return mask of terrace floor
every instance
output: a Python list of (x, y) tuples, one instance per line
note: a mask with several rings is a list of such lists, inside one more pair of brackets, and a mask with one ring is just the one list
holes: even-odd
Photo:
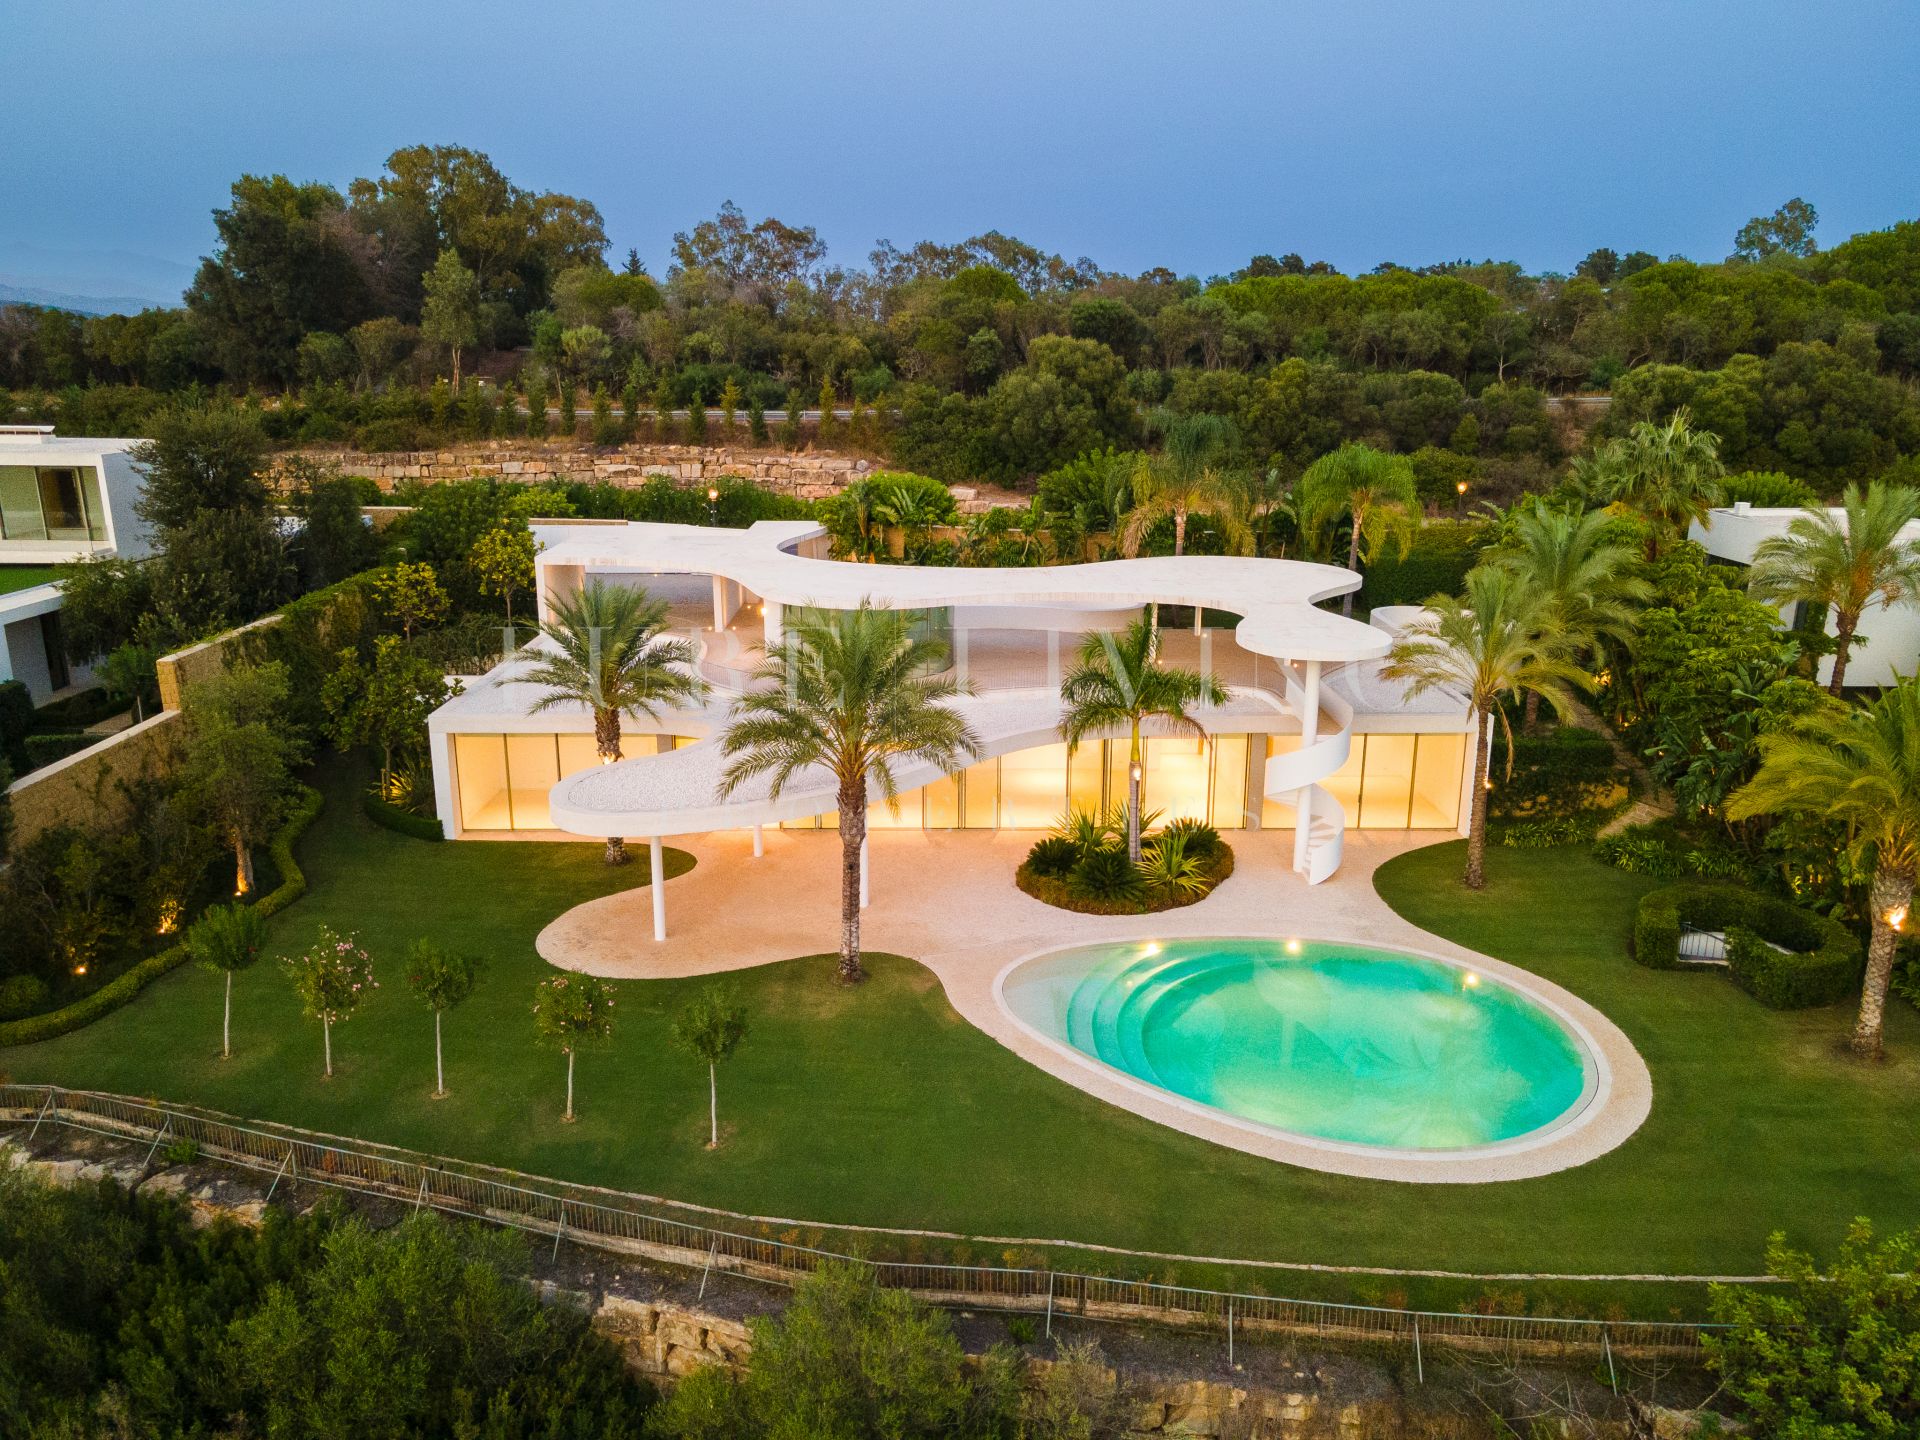
[[(872, 901), (863, 918), (862, 949), (913, 955), (936, 974), (954, 1008), (973, 1025), (1027, 1061), (1113, 1104), (1186, 1133), (1273, 1160), (1364, 1178), (1453, 1183), (1522, 1178), (1579, 1166), (1618, 1145), (1637, 1129), (1652, 1105), (1647, 1067), (1624, 1035), (1600, 1011), (1541, 977), (1447, 941), (1402, 919), (1375, 892), (1372, 874), (1380, 864), (1411, 849), (1453, 838), (1451, 833), (1349, 831), (1342, 870), (1321, 886), (1308, 886), (1291, 872), (1292, 831), (1234, 831), (1235, 873), (1208, 898), (1191, 907), (1149, 916), (1089, 916), (1057, 910), (1019, 891), (1011, 877), (1034, 838), (1030, 833), (875, 831), (870, 836)], [(1581, 1116), (1533, 1143), (1443, 1156), (1323, 1144), (1251, 1126), (1181, 1102), (1043, 1040), (1008, 1016), (996, 995), (996, 980), (1010, 964), (1037, 953), (1079, 944), (1208, 935), (1316, 939), (1373, 945), (1466, 963), (1545, 1002), (1582, 1031), (1604, 1072), (1600, 1089)], [(651, 890), (633, 888), (582, 903), (553, 920), (535, 940), (540, 955), (554, 965), (623, 980), (679, 979), (741, 970), (788, 959), (812, 937), (824, 945), (838, 937), (840, 848), (834, 833), (767, 831), (764, 857), (753, 857), (750, 832), (719, 832), (674, 840), (700, 863), (666, 884), (667, 941), (652, 940)]]

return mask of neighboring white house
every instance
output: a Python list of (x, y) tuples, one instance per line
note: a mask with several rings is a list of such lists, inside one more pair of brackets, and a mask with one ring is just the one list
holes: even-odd
[(571, 704), (535, 713), (542, 690), (524, 681), (528, 651), (503, 662), (433, 714), (429, 726), (438, 811), (449, 837), (646, 837), (658, 867), (661, 837), (731, 829), (832, 829), (837, 805), (829, 777), (802, 776), (774, 799), (763, 780), (722, 795), (719, 737), (732, 702), (793, 609), (874, 605), (909, 611), (950, 649), (952, 668), (973, 690), (958, 701), (982, 741), (981, 758), (956, 777), (926, 767), (901, 769), (898, 811), (875, 804), (873, 828), (1046, 830), (1069, 806), (1104, 810), (1126, 794), (1128, 755), (1124, 738), (1091, 738), (1070, 755), (1059, 734), (1059, 681), (1088, 633), (1122, 627), (1152, 601), (1237, 615), (1231, 629), (1165, 632), (1166, 661), (1213, 672), (1230, 690), (1227, 704), (1201, 712), (1205, 740), (1149, 730), (1144, 759), (1144, 805), (1167, 819), (1193, 815), (1224, 829), (1294, 829), (1294, 869), (1315, 883), (1337, 869), (1346, 828), (1457, 831), (1466, 824), (1471, 718), (1463, 698), (1440, 692), (1413, 698), (1378, 675), (1399, 611), (1362, 624), (1318, 606), (1359, 586), (1354, 571), (1298, 561), (1225, 557), (1154, 557), (1027, 569), (884, 566), (827, 560), (825, 531), (810, 522), (762, 522), (744, 530), (606, 522), (538, 525), (541, 613), (594, 578), (640, 585), (673, 602), (673, 627), (696, 641), (709, 700), (650, 720), (623, 720), (625, 759), (597, 765), (589, 711)]
[(60, 439), (46, 426), (0, 426), (0, 637), (0, 680), (17, 679), (25, 684), (37, 705), (86, 678), (85, 670), (69, 667), (59, 626), (60, 586), (54, 580), (7, 591), (7, 571), (16, 567), (45, 567), (109, 553), (138, 558), (150, 553), (149, 530), (132, 509), (141, 489), (141, 475), (127, 451), (138, 441), (123, 439)]
[[(1894, 684), (1898, 678), (1913, 675), (1920, 664), (1920, 606), (1905, 603), (1890, 608), (1875, 602), (1864, 611), (1851, 652), (1845, 678), (1848, 686), (1876, 687)], [(1694, 523), (1689, 537), (1704, 546), (1713, 558), (1749, 565), (1763, 540), (1785, 535), (1791, 522), (1805, 513), (1802, 509), (1785, 507), (1760, 508), (1741, 502), (1710, 511), (1706, 524)], [(1823, 685), (1831, 678), (1833, 657), (1821, 658), (1817, 675)], [(1903, 541), (1920, 541), (1920, 522), (1910, 523), (1902, 532)], [(1798, 622), (1798, 605), (1783, 613), (1783, 620), (1790, 625)], [(1832, 614), (1826, 616), (1826, 633), (1835, 633)], [(1828, 513), (1843, 519), (1844, 512), (1836, 507)]]

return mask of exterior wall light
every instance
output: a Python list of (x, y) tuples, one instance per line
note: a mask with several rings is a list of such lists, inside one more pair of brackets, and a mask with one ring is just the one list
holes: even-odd
[(1908, 914), (1908, 906), (1903, 905), (1889, 908), (1882, 916), (1889, 928), (1896, 932), (1901, 932)]

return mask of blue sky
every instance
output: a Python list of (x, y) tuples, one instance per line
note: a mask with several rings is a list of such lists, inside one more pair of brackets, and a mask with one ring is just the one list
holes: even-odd
[(1463, 3), (1342, 0), (1161, 4), (1067, 0), (852, 3), (427, 4), (419, 0), (199, 0), (191, 6), (127, 0), (4, 0), (0, 29), (10, 53), (0, 148), (0, 281), (70, 280), (164, 294), (212, 244), (210, 214), (245, 170), (346, 183), (404, 143), (453, 141), (487, 151), (518, 184), (581, 194), (601, 206), (616, 257), (632, 245), (659, 272), (672, 236), (732, 198), (748, 212), (817, 226), (841, 263), (861, 263), (874, 240), (957, 239), (990, 227), (1127, 272), (1159, 264), (1203, 276), (1289, 249), (1351, 269), (1470, 256), (1566, 270), (1596, 244), (1719, 259), (1741, 221), (1800, 194), (1818, 206), (1824, 243), (1919, 214), (1914, 131), (1920, 7), (1909, 3)]

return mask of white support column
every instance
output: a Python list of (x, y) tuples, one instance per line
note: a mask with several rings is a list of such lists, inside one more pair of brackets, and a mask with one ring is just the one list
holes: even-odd
[(1193, 622), (1193, 635), (1200, 636), (1203, 632), (1203, 625), (1204, 607), (1196, 603), (1194, 607)]
[(730, 617), (729, 594), (728, 580), (716, 574), (712, 579), (713, 621), (714, 632), (725, 632)]
[(753, 845), (753, 854), (755, 858), (761, 858), (765, 855), (764, 844), (763, 825), (756, 824), (752, 827)]
[(664, 888), (665, 883), (663, 845), (662, 837), (654, 836), (649, 840), (650, 860), (650, 884), (654, 938), (656, 942), (663, 942), (667, 939)]
[[(1317, 743), (1321, 662), (1316, 659), (1305, 662), (1305, 677), (1301, 721), (1303, 750)], [(1296, 794), (1294, 850), (1294, 870), (1304, 873), (1308, 864), (1308, 848), (1312, 816), (1312, 786), (1303, 786)]]
[(762, 603), (764, 624), (764, 646), (769, 652), (780, 644), (783, 636), (783, 608), (780, 602), (764, 599)]
[(870, 900), (869, 838), (863, 837), (861, 844), (859, 860), (859, 907), (863, 910), (868, 908)]

